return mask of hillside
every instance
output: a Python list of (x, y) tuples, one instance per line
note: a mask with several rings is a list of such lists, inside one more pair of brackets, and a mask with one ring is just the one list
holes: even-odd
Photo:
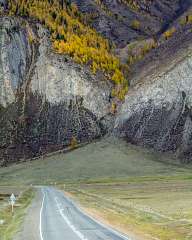
[(78, 144), (90, 142), (107, 134), (125, 138), (129, 142), (162, 151), (174, 153), (184, 161), (190, 160), (191, 152), (191, 86), (190, 82), (191, 74), (191, 51), (192, 1), (167, 1), (161, 0), (141, 1), (90, 1), (74, 1), (1, 0), (0, 59), (0, 162), (3, 167), (10, 163), (31, 158), (68, 147), (72, 148)]
[(90, 18), (91, 25), (99, 32), (109, 39), (113, 41), (120, 47), (124, 47), (132, 41), (140, 39), (159, 35), (164, 32), (167, 28), (191, 6), (191, 1), (183, 1), (175, 0), (177, 1), (152, 0), (148, 1), (142, 0), (128, 1), (130, 0), (107, 1), (91, 0), (86, 1), (78, 0), (73, 0), (77, 5), (81, 11), (87, 15), (87, 18)]
[(143, 148), (128, 144), (122, 140), (111, 138), (104, 138), (104, 139), (96, 141), (76, 150), (65, 153), (56, 153), (40, 157), (34, 161), (26, 162), (21, 162), (18, 164), (12, 164), (11, 166), (0, 169), (0, 182), (2, 186), (16, 185), (20, 186), (25, 185), (45, 185), (64, 184), (88, 183), (121, 182), (133, 181), (139, 179), (148, 179), (148, 177), (154, 180), (158, 180), (162, 178), (174, 178), (183, 179), (191, 177), (191, 166), (188, 167), (181, 163), (175, 158), (168, 154), (160, 154)]
[[(151, 240), (155, 238), (163, 240), (177, 239), (175, 240), (187, 239), (191, 237), (191, 213), (192, 209), (191, 204), (191, 199), (192, 195), (191, 190), (192, 186), (191, 179), (191, 168), (181, 164), (174, 158), (166, 154), (158, 154), (154, 152), (127, 144), (123, 140), (105, 139), (95, 142), (84, 147), (65, 154), (61, 153), (42, 157), (35, 161), (17, 164), (4, 168), (0, 168), (0, 193), (5, 192), (5, 189), (18, 189), (22, 186), (43, 185), (52, 185), (64, 190), (93, 217), (121, 231), (126, 233), (134, 239), (142, 239)], [(31, 228), (32, 225), (27, 224), (30, 228), (30, 235), (32, 235)], [(34, 215), (30, 213), (30, 219)], [(38, 204), (34, 201), (33, 206)]]

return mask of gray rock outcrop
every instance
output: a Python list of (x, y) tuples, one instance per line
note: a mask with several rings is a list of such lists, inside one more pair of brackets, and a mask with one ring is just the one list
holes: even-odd
[(51, 46), (48, 39), (48, 34), (39, 24), (39, 30), (38, 35), (41, 40), (39, 48), (39, 56), (35, 65), (35, 70), (31, 82), (31, 88), (33, 92), (37, 92), (40, 94), (45, 96), (48, 101), (53, 104), (57, 104), (63, 102), (67, 102), (68, 107), (71, 101), (75, 103), (75, 102), (80, 100), (83, 107), (91, 112), (99, 119), (103, 117), (108, 114), (110, 105), (109, 103), (110, 87), (111, 89), (110, 83), (100, 76), (101, 77), (94, 76), (90, 73), (89, 69), (84, 68), (79, 65), (75, 64), (68, 57), (56, 54), (51, 51), (50, 52)]
[(0, 158), (4, 163), (22, 158), (32, 157), (44, 152), (60, 149), (70, 144), (71, 140), (75, 138), (77, 142), (88, 142), (103, 135), (106, 131), (106, 125), (104, 119), (110, 114), (110, 100), (111, 84), (105, 80), (103, 75), (94, 76), (89, 69), (74, 63), (69, 57), (57, 54), (52, 49), (48, 32), (42, 28), (40, 24), (29, 24), (27, 21), (10, 17), (1, 18), (2, 27), (0, 34), (1, 43), (0, 51), (0, 136)]
[(126, 97), (125, 103), (122, 106), (119, 115), (116, 120), (115, 131), (117, 135), (125, 138), (130, 142), (144, 146), (151, 147), (159, 151), (169, 151), (178, 153), (179, 156), (184, 157), (190, 157), (192, 142), (192, 60), (192, 50), (190, 46), (187, 53), (186, 52), (180, 60), (176, 58), (174, 62), (170, 62), (159, 72), (156, 70), (152, 75), (145, 77), (144, 82), (140, 78), (140, 82), (130, 91)]
[(15, 95), (14, 91), (21, 85), (24, 80), (26, 76), (28, 66), (26, 64), (30, 62), (31, 54), (31, 48), (28, 39), (27, 31), (25, 28), (21, 28), (19, 21), (15, 18), (9, 18), (5, 17), (0, 19), (0, 26), (1, 24), (0, 33), (0, 104), (5, 106), (15, 100)]

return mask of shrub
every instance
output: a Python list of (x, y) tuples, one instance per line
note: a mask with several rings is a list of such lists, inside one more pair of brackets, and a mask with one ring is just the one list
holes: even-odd
[(152, 49), (157, 47), (157, 42), (153, 39), (146, 39), (146, 40), (135, 42), (137, 43), (132, 44), (129, 46), (128, 47), (129, 54), (128, 61), (127, 61), (129, 65), (131, 65), (135, 63), (136, 61), (140, 60)]
[(76, 137), (73, 136), (71, 139), (70, 144), (70, 149), (72, 150), (76, 148), (78, 144), (78, 142), (76, 138)]
[(164, 38), (167, 40), (172, 37), (175, 32), (176, 32), (176, 28), (174, 27), (171, 28), (165, 32), (163, 34)]
[(139, 30), (141, 26), (140, 22), (137, 20), (133, 20), (131, 24), (132, 28), (137, 29), (135, 30)]
[(117, 105), (113, 102), (112, 101), (111, 109), (111, 113), (114, 114), (117, 112)]
[(192, 15), (190, 15), (192, 14), (188, 15), (184, 17), (181, 18), (179, 22), (180, 22), (180, 25), (184, 26), (188, 24), (192, 24)]

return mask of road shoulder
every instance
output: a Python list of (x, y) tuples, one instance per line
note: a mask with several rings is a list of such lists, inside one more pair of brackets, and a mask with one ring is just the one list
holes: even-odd
[(31, 204), (28, 209), (23, 223), (20, 232), (15, 236), (14, 240), (40, 240), (39, 231), (39, 220), (40, 216), (39, 214), (42, 202), (42, 197), (40, 189), (38, 189), (35, 194), (35, 196)]

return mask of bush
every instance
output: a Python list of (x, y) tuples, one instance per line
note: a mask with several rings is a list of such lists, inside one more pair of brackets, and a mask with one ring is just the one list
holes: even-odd
[(139, 30), (141, 26), (140, 22), (137, 20), (133, 20), (131, 24), (132, 28), (137, 29), (135, 30)]
[(167, 40), (172, 37), (175, 32), (176, 32), (176, 28), (174, 27), (171, 28), (165, 32), (163, 34), (164, 38)]
[(192, 24), (192, 15), (191, 14), (184, 17), (183, 16), (180, 20), (180, 25), (184, 26), (188, 24)]
[(72, 149), (72, 150), (76, 148), (78, 144), (78, 142), (76, 138), (76, 137), (73, 136), (70, 142), (70, 149)]

